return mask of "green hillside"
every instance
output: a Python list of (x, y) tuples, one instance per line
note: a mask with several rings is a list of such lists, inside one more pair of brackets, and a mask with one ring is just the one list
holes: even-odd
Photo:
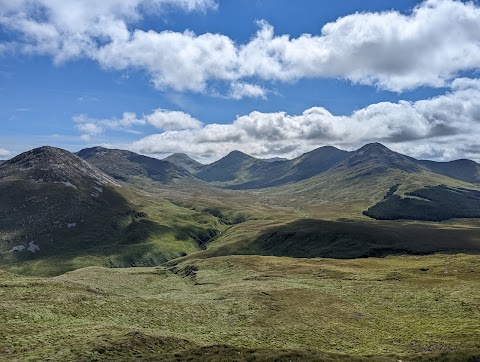
[(480, 356), (479, 331), (480, 267), (478, 257), (463, 255), (437, 255), (425, 257), (410, 256), (348, 260), (318, 259), (299, 259), (251, 256), (225, 257), (189, 261), (173, 266), (127, 269), (85, 268), (53, 278), (27, 278), (0, 272), (0, 291), (2, 328), (0, 332), (0, 360), (74, 360), (227, 361), (432, 361), (476, 361)]

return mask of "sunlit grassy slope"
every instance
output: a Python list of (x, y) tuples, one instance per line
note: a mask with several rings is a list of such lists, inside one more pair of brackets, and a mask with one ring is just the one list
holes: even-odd
[(114, 269), (93, 267), (78, 270), (53, 278), (28, 278), (0, 272), (0, 321), (0, 360), (132, 360), (136, 359), (170, 361), (199, 360), (221, 361), (228, 360), (245, 361), (264, 360), (277, 361), (324, 360), (413, 361), (421, 360), (476, 361), (480, 356), (480, 261), (477, 256), (460, 255), (398, 256), (350, 260), (316, 259), (299, 259), (253, 256), (232, 256), (188, 261), (175, 265), (152, 268)]

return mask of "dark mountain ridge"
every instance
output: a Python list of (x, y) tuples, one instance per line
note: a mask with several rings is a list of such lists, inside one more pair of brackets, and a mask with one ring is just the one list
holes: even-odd
[(101, 147), (94, 147), (81, 150), (76, 154), (81, 158), (96, 166), (100, 170), (116, 179), (129, 182), (132, 178), (140, 176), (163, 183), (169, 183), (179, 179), (192, 179), (193, 177), (186, 169), (175, 165), (170, 162), (157, 159), (137, 154), (130, 151), (114, 149), (109, 149)]

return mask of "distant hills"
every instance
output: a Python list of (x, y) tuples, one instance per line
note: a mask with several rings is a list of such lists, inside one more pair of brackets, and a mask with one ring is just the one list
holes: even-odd
[[(189, 171), (198, 178), (205, 181), (213, 183), (218, 186), (231, 189), (255, 189), (259, 188), (280, 186), (292, 182), (297, 182), (321, 173), (327, 170), (348, 156), (349, 152), (340, 150), (333, 147), (322, 147), (291, 160), (263, 160), (255, 158), (239, 151), (233, 151), (219, 160), (209, 165), (198, 165), (194, 168), (190, 168)], [(171, 158), (165, 159), (181, 167), (187, 162), (184, 156), (179, 162)]]
[(163, 159), (185, 169), (198, 178), (213, 183), (217, 186), (232, 189), (253, 189), (279, 186), (308, 179), (331, 169), (348, 169), (361, 173), (362, 167), (366, 173), (372, 173), (396, 169), (408, 172), (430, 171), (445, 176), (471, 183), (480, 183), (480, 164), (473, 161), (464, 159), (447, 162), (420, 160), (394, 152), (379, 143), (368, 144), (353, 152), (343, 151), (331, 146), (320, 147), (291, 160), (285, 159), (276, 159), (262, 160), (239, 151), (233, 151), (219, 160), (205, 166), (184, 154), (175, 154)]

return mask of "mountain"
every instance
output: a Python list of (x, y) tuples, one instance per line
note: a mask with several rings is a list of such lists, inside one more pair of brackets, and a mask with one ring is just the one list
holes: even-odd
[(289, 162), (290, 169), (282, 176), (277, 179), (272, 185), (276, 186), (290, 182), (295, 182), (303, 180), (322, 173), (346, 159), (351, 153), (331, 146), (324, 146), (304, 154), (290, 161)]
[(415, 159), (395, 152), (391, 150), (379, 143), (372, 143), (364, 146), (351, 154), (343, 161), (331, 169), (339, 172), (345, 170), (359, 177), (377, 173), (379, 174), (393, 170), (398, 170), (409, 173), (414, 173), (422, 170), (422, 168)]
[(276, 161), (271, 162), (255, 158), (239, 151), (234, 151), (218, 161), (204, 167), (194, 175), (199, 178), (209, 182), (216, 182), (218, 186), (233, 189), (254, 189), (279, 186), (292, 182), (296, 182), (307, 179), (315, 175), (322, 173), (346, 158), (350, 152), (340, 150), (333, 147), (322, 147), (305, 154), (292, 160)]
[(141, 177), (146, 178), (163, 183), (169, 183), (181, 179), (190, 179), (194, 177), (184, 168), (175, 165), (170, 162), (141, 155), (126, 150), (108, 149), (101, 147), (94, 147), (81, 150), (76, 154), (80, 157), (114, 178), (123, 181), (130, 181), (136, 178)]
[(468, 159), (461, 159), (448, 162), (437, 162), (433, 161), (425, 160), (418, 161), (421, 165), (436, 173), (440, 174), (472, 183), (480, 183), (480, 164)]
[[(120, 218), (122, 213), (130, 209), (121, 192), (121, 187), (111, 178), (79, 157), (67, 151), (52, 147), (41, 147), (21, 154), (5, 162), (0, 165), (0, 234), (1, 238), (0, 249), (12, 251), (8, 254), (1, 253), (0, 261), (30, 259), (37, 252), (42, 255), (65, 252), (75, 249), (87, 248), (111, 238), (113, 225)], [(93, 230), (98, 230), (95, 237), (91, 236)], [(77, 238), (82, 233), (82, 238)]]
[(172, 163), (177, 166), (186, 169), (189, 173), (194, 173), (200, 170), (204, 165), (199, 162), (195, 160), (194, 160), (187, 155), (183, 153), (175, 153), (163, 159), (165, 161)]
[(255, 158), (239, 151), (233, 151), (219, 160), (209, 165), (203, 167), (194, 175), (201, 179), (208, 182), (225, 182), (238, 183), (247, 181), (252, 179), (257, 171), (270, 163)]

